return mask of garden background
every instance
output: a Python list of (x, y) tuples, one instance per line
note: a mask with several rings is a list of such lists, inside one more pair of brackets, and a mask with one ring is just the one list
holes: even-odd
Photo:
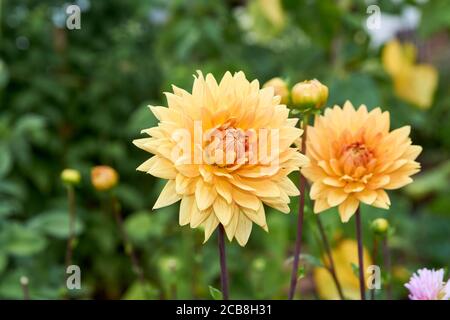
[[(28, 276), (31, 298), (58, 299), (66, 297), (65, 280), (65, 255), (68, 232), (67, 190), (59, 178), (63, 168), (73, 168), (82, 172), (82, 184), (76, 187), (77, 237), (73, 259), (82, 271), (82, 289), (71, 291), (70, 297), (83, 299), (160, 298), (211, 298), (209, 286), (219, 287), (219, 265), (215, 238), (203, 245), (202, 231), (178, 226), (178, 205), (151, 211), (164, 182), (134, 169), (149, 156), (132, 145), (141, 130), (155, 125), (156, 121), (145, 105), (165, 105), (163, 92), (171, 90), (171, 83), (190, 90), (196, 69), (220, 77), (227, 71), (243, 70), (249, 79), (257, 78), (262, 83), (277, 75), (294, 82), (317, 78), (331, 89), (327, 107), (349, 100), (355, 105), (366, 104), (370, 109), (377, 106), (390, 111), (392, 128), (411, 124), (413, 142), (425, 148), (418, 160), (423, 168), (413, 184), (399, 191), (390, 192), (393, 205), (389, 211), (362, 206), (364, 243), (370, 253), (373, 240), (369, 222), (379, 217), (387, 218), (391, 226), (389, 234), (392, 262), (392, 275), (383, 274), (383, 279), (392, 281), (394, 299), (406, 299), (407, 292), (403, 285), (418, 267), (447, 268), (450, 264), (450, 125), (450, 99), (448, 83), (450, 72), (450, 6), (447, 0), (421, 1), (359, 1), (239, 0), (229, 1), (189, 0), (104, 1), (80, 0), (73, 2), (81, 7), (81, 30), (67, 30), (66, 1), (0, 0), (0, 298), (22, 299), (23, 295), (19, 279)], [(242, 248), (235, 242), (227, 245), (231, 298), (286, 299), (290, 273), (290, 258), (294, 245), (298, 199), (292, 199), (290, 216), (268, 209), (269, 234), (256, 227), (246, 247)], [(299, 296), (303, 299), (330, 298), (334, 284), (319, 272), (322, 253), (315, 219), (310, 208), (306, 216)], [(108, 164), (118, 171), (120, 179), (116, 192), (121, 205), (127, 231), (144, 270), (147, 287), (143, 292), (133, 272), (111, 211), (110, 196), (95, 190), (90, 181), (91, 167)], [(348, 292), (358, 292), (358, 283), (351, 262), (357, 253), (339, 245), (354, 237), (354, 223), (341, 224), (336, 209), (320, 214), (333, 248), (340, 248), (338, 266), (342, 277), (351, 278), (345, 283)], [(412, 43), (417, 52), (416, 57), (407, 50), (398, 58), (383, 54), (383, 48), (393, 37)], [(384, 67), (390, 58), (399, 63), (407, 61), (413, 66), (401, 81)], [(368, 28), (368, 4), (377, 4), (383, 16), (379, 30)], [(386, 298), (385, 291), (380, 290), (375, 297)]]

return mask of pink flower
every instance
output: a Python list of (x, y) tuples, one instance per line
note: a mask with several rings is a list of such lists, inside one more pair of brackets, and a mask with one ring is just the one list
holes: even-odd
[(440, 269), (436, 271), (434, 269), (430, 270), (425, 268), (423, 268), (414, 273), (409, 282), (404, 286), (410, 291), (409, 298), (411, 300), (446, 300), (450, 299), (450, 280), (445, 283), (444, 280), (444, 270)]

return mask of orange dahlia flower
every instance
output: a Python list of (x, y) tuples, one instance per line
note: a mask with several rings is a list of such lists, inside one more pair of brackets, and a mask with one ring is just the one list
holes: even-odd
[(285, 213), (289, 212), (289, 196), (299, 195), (298, 189), (286, 175), (297, 170), (307, 162), (307, 158), (290, 146), (303, 132), (295, 126), (297, 119), (288, 119), (289, 111), (286, 106), (280, 104), (280, 97), (275, 95), (272, 87), (261, 89), (257, 80), (249, 82), (242, 71), (233, 75), (227, 71), (219, 84), (210, 73), (205, 78), (200, 71), (194, 81), (192, 93), (173, 86), (173, 93), (166, 93), (168, 107), (149, 107), (160, 122), (158, 126), (142, 131), (151, 137), (135, 140), (134, 144), (140, 148), (155, 155), (136, 169), (168, 181), (156, 202), (154, 209), (170, 205), (180, 200), (179, 225), (189, 225), (193, 228), (204, 226), (206, 242), (219, 223), (223, 225), (230, 242), (234, 237), (242, 247), (246, 244), (254, 223), (268, 231), (263, 203)]
[(390, 132), (390, 120), (388, 112), (383, 112), (378, 108), (368, 112), (366, 106), (362, 105), (356, 110), (348, 100), (341, 109), (339, 105), (325, 110), (324, 116), (317, 116), (313, 127), (308, 127), (307, 148), (307, 155), (310, 159), (310, 164), (302, 169), (302, 174), (312, 182), (310, 193), (311, 199), (315, 200), (314, 212), (319, 213), (331, 207), (339, 206), (339, 212), (342, 222), (347, 222), (356, 211), (361, 202), (380, 208), (388, 209), (390, 205), (390, 200), (385, 190), (397, 189), (412, 182), (410, 176), (420, 171), (420, 164), (415, 160), (423, 148), (411, 144), (409, 125)]

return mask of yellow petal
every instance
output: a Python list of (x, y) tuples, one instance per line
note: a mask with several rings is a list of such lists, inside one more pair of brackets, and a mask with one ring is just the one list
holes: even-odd
[(237, 189), (233, 189), (232, 194), (234, 199), (238, 205), (257, 211), (261, 205), (259, 198), (247, 192), (241, 191)]
[(249, 238), (252, 228), (252, 222), (247, 217), (244, 213), (240, 212), (239, 215), (239, 220), (237, 226), (235, 235), (236, 239), (241, 246), (245, 246)]
[(354, 197), (353, 196), (349, 196), (344, 202), (339, 205), (338, 209), (341, 219), (342, 222), (348, 222), (351, 217), (356, 211), (359, 205), (359, 201)]
[(264, 198), (262, 199), (264, 203), (265, 204), (270, 207), (280, 211), (281, 212), (286, 214), (290, 212), (290, 209), (288, 204), (283, 202), (278, 202), (273, 199), (269, 198)]
[(320, 198), (314, 201), (314, 213), (316, 213), (316, 214), (326, 210), (330, 208), (330, 207), (328, 203), (327, 199), (323, 198)]
[(373, 206), (384, 209), (389, 209), (390, 203), (391, 205), (390, 200), (388, 195), (385, 191), (381, 189), (382, 190), (377, 190), (377, 196), (376, 200), (372, 203)]
[(163, 189), (154, 206), (153, 205), (153, 210), (158, 209), (162, 207), (168, 206), (180, 200), (181, 196), (180, 195), (176, 193), (175, 186), (175, 181), (173, 180), (169, 180)]
[(173, 164), (168, 160), (160, 156), (156, 155), (146, 161), (137, 168), (138, 171), (143, 171), (148, 173), (156, 177), (164, 179), (175, 179), (177, 172), (175, 169)]
[(332, 190), (331, 188), (327, 194), (327, 198), (328, 204), (332, 207), (339, 205), (345, 200), (346, 200), (349, 195), (345, 192), (340, 189), (337, 189), (333, 188)]
[(212, 213), (212, 212), (211, 208), (202, 211), (198, 209), (197, 205), (195, 203), (192, 207), (191, 212), (191, 219), (190, 224), (191, 228), (196, 228), (204, 222)]
[(219, 194), (226, 200), (228, 204), (231, 204), (232, 202), (232, 188), (229, 183), (222, 179), (217, 179), (214, 184), (217, 192)]
[(300, 193), (297, 187), (292, 181), (289, 177), (283, 177), (279, 182), (278, 180), (278, 185), (285, 191), (287, 195), (292, 196), (296, 196), (300, 195)]
[(230, 221), (232, 216), (233, 210), (233, 209), (232, 205), (228, 204), (221, 196), (218, 196), (215, 200), (213, 206), (214, 211), (215, 215), (223, 225), (227, 225)]
[(366, 189), (360, 192), (356, 193), (355, 194), (355, 195), (359, 201), (360, 201), (369, 205), (373, 205), (371, 204), (376, 200), (378, 195), (376, 191)]
[(191, 218), (192, 206), (195, 205), (195, 197), (193, 196), (184, 196), (181, 201), (180, 205), (179, 216), (179, 222), (180, 226), (183, 226), (189, 224)]
[(396, 94), (402, 99), (415, 105), (422, 109), (427, 109), (432, 106), (434, 92), (436, 91), (438, 80), (438, 73), (434, 66), (424, 64), (420, 65), (410, 66), (394, 77), (394, 82)]
[(322, 183), (328, 185), (328, 186), (337, 187), (343, 187), (345, 186), (345, 182), (333, 177), (327, 177), (322, 180)]
[(244, 207), (241, 208), (241, 211), (246, 214), (248, 218), (260, 226), (263, 227), (267, 224), (266, 221), (266, 219), (264, 207), (265, 206), (261, 205), (259, 210), (258, 211), (254, 211), (250, 209), (248, 209)]
[(204, 242), (202, 243), (205, 243), (210, 237), (214, 231), (217, 227), (219, 223), (219, 221), (214, 214), (210, 214), (208, 218), (203, 223), (205, 235)]
[(198, 206), (199, 210), (205, 210), (210, 207), (213, 203), (217, 195), (217, 194), (213, 185), (203, 182), (205, 181), (200, 180), (197, 182), (195, 194), (197, 206)]
[(238, 206), (234, 205), (233, 208), (232, 218), (231, 218), (229, 223), (225, 226), (224, 226), (227, 237), (231, 242), (233, 238), (234, 238), (239, 220), (239, 216), (240, 214)]

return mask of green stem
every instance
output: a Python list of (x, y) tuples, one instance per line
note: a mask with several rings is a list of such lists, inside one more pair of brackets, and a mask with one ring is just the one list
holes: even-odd
[[(378, 239), (376, 234), (374, 235), (372, 252), (373, 262), (374, 265), (377, 265), (378, 247)], [(372, 288), (371, 291), (371, 300), (375, 300), (375, 288)]]
[(28, 278), (23, 276), (22, 278), (21, 276), (20, 282), (22, 289), (23, 295), (23, 299), (26, 300), (30, 300), (29, 287), (29, 282)]
[(75, 221), (76, 217), (75, 196), (75, 191), (73, 186), (68, 184), (67, 189), (68, 202), (69, 216), (69, 235), (67, 243), (66, 252), (66, 267), (72, 265), (73, 250), (75, 238)]
[(224, 235), (224, 229), (222, 224), (219, 224), (218, 233), (218, 244), (220, 260), (221, 278), (221, 288), (223, 299), (224, 300), (228, 300), (229, 298), (228, 271), (227, 267), (226, 258)]
[(356, 234), (358, 246), (358, 260), (359, 280), (359, 284), (360, 290), (361, 300), (366, 300), (365, 293), (364, 269), (363, 258), (363, 250), (362, 229), (360, 212), (360, 208), (358, 206), (358, 208), (355, 215), (356, 227)]
[(339, 296), (341, 300), (345, 300), (345, 299), (339, 279), (338, 279), (336, 271), (333, 257), (330, 245), (322, 223), (320, 219), (319, 215), (315, 214), (316, 219), (323, 244), (324, 249), (326, 254), (328, 258), (329, 265), (327, 266), (326, 267), (330, 273), (336, 286)]
[(144, 274), (132, 244), (130, 240), (124, 224), (120, 208), (120, 204), (115, 196), (112, 196), (112, 208), (115, 219), (122, 239), (124, 248), (126, 253), (129, 257), (133, 266), (133, 270), (136, 274), (144, 292), (146, 291), (146, 283)]
[(385, 283), (386, 288), (387, 298), (388, 300), (392, 300), (392, 292), (390, 280), (391, 278), (391, 265), (390, 252), (388, 244), (388, 235), (387, 232), (383, 239), (382, 243), (383, 251), (383, 258), (385, 266), (386, 274), (387, 274), (386, 281), (386, 285)]
[[(289, 295), (289, 300), (293, 299), (295, 294), (298, 280), (298, 274), (299, 260), (301, 252), (302, 237), (303, 231), (304, 212), (305, 200), (305, 196), (306, 178), (299, 172), (299, 188), (300, 192), (299, 201), (298, 215), (297, 226), (297, 232), (294, 253), (294, 257), (291, 276)], [(303, 130), (302, 142), (301, 149), (301, 153), (304, 154), (306, 153), (306, 148), (307, 130), (309, 119), (309, 113), (305, 113), (303, 117), (303, 121), (299, 124)]]

